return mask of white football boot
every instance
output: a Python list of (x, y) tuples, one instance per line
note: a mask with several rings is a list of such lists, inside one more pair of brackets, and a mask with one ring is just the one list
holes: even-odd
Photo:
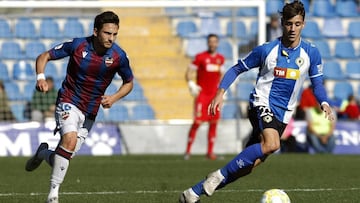
[(216, 189), (225, 178), (222, 174), (221, 174), (220, 169), (216, 171), (209, 174), (203, 184), (203, 188), (207, 196), (211, 196), (215, 191)]
[(186, 190), (182, 193), (181, 194), (179, 198), (179, 203), (200, 203), (200, 197), (191, 189), (193, 188), (190, 188)]

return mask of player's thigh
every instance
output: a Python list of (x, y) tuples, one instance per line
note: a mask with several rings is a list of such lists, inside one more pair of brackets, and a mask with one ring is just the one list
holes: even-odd
[(65, 136), (64, 135), (70, 139), (77, 135), (77, 134), (80, 128), (81, 129), (84, 124), (85, 120), (85, 117), (83, 113), (75, 106), (71, 104), (67, 103), (61, 103), (57, 105), (55, 113), (55, 116), (57, 127), (59, 130), (61, 136)]

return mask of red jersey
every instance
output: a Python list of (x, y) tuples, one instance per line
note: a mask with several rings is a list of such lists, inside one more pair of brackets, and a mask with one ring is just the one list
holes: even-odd
[(215, 95), (217, 89), (220, 82), (221, 75), (223, 71), (223, 65), (225, 61), (225, 60), (224, 56), (218, 53), (216, 53), (213, 55), (211, 54), (207, 51), (206, 51), (196, 55), (194, 60), (191, 65), (191, 68), (197, 70), (197, 83), (202, 89), (200, 93), (200, 94)]

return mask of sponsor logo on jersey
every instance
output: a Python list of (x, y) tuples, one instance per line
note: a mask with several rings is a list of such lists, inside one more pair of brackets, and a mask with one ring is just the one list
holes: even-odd
[(110, 57), (106, 57), (105, 60), (105, 65), (108, 67), (112, 65), (114, 60), (112, 60), (114, 59)]
[(210, 64), (210, 63), (206, 65), (206, 71), (211, 72), (219, 72), (220, 70), (220, 66), (217, 64)]
[(279, 67), (275, 67), (274, 70), (274, 76), (280, 78), (284, 78), (289, 79), (296, 80), (298, 79), (300, 75), (300, 71), (298, 69), (284, 68)]
[(88, 52), (87, 51), (83, 51), (82, 53), (82, 57), (85, 58), (87, 56)]

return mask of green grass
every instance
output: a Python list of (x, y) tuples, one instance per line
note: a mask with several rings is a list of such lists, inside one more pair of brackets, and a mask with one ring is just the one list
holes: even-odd
[[(71, 162), (67, 176), (61, 188), (60, 203), (164, 203), (177, 202), (179, 193), (185, 189), (191, 186), (212, 171), (226, 164), (234, 156), (226, 155), (224, 160), (210, 161), (201, 156), (194, 156), (188, 161), (184, 161), (181, 156), (158, 156), (127, 156), (95, 157), (79, 156), (74, 158)], [(202, 203), (235, 202), (254, 203), (258, 202), (264, 190), (272, 188), (282, 188), (287, 192), (293, 203), (299, 203), (360, 202), (360, 156), (288, 154), (270, 156), (265, 163), (260, 166), (251, 174), (231, 184), (214, 194), (211, 198), (202, 195)], [(25, 172), (24, 168), (25, 158), (6, 157), (0, 159), (0, 202), (9, 203), (23, 202), (32, 203), (44, 202), (47, 196), (50, 173), (50, 168), (44, 163), (34, 172)]]

